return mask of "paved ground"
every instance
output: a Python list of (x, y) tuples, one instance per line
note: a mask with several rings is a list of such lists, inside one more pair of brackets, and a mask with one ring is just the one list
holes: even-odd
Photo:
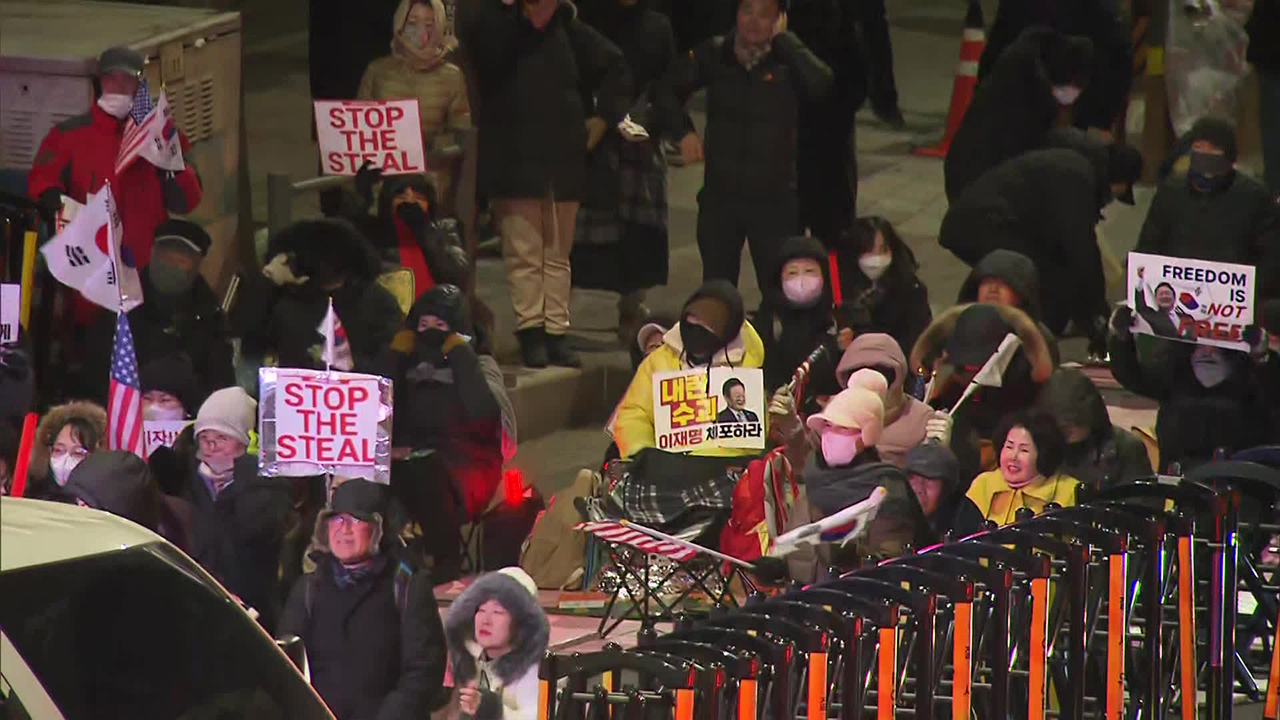
[[(897, 77), (907, 128), (900, 132), (888, 129), (864, 110), (856, 129), (860, 171), (859, 214), (881, 215), (891, 220), (918, 257), (935, 311), (951, 304), (968, 269), (935, 242), (945, 207), (941, 160), (910, 155), (913, 144), (931, 144), (939, 134), (948, 109), (965, 5), (955, 0), (919, 0), (889, 7)], [(298, 179), (315, 175), (318, 152), (306, 133), (311, 111), (308, 94), (305, 24), (306, 3), (301, 0), (275, 0), (269, 12), (255, 12), (246, 20), (245, 97), (254, 216), (261, 223), (267, 216), (265, 181), (267, 171), (284, 171)], [(671, 169), (669, 198), (671, 242), (670, 284), (651, 292), (648, 304), (655, 311), (675, 312), (700, 281), (701, 267), (694, 241), (696, 213), (695, 194), (701, 183), (701, 166)], [(587, 427), (567, 429), (522, 445), (517, 462), (545, 493), (569, 482), (576, 468), (597, 462), (608, 442), (597, 423)], [(579, 290), (572, 299), (575, 345), (599, 353), (590, 361), (622, 367), (627, 362), (612, 339), (617, 320), (614, 294)], [(479, 292), (498, 314), (498, 353), (504, 360), (513, 357), (512, 317), (500, 260), (483, 258), (478, 264)], [(1137, 208), (1111, 206), (1100, 232), (1104, 250), (1120, 258), (1132, 247), (1152, 191), (1139, 188)], [(755, 307), (760, 297), (745, 252), (742, 288), (749, 307)], [(318, 214), (315, 197), (299, 197), (294, 204), (294, 217)], [(1064, 343), (1064, 359), (1078, 358), (1084, 350), (1080, 341)], [(1141, 100), (1131, 108), (1130, 127), (1141, 128)], [(1123, 291), (1113, 286), (1112, 295), (1118, 298)], [(989, 20), (995, 3), (987, 1)], [(521, 383), (531, 379), (523, 372)]]

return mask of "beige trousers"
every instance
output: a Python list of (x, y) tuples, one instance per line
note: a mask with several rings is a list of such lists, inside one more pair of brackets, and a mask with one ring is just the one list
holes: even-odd
[(563, 335), (569, 330), (571, 281), (570, 254), (579, 202), (556, 202), (553, 197), (537, 199), (496, 199), (492, 203), (503, 245), (503, 253), (516, 319), (517, 330), (544, 326), (548, 334)]

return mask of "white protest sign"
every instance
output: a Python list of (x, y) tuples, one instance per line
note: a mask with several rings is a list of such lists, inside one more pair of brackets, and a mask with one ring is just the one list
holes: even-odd
[(172, 447), (177, 438), (191, 422), (186, 420), (145, 420), (144, 425), (144, 437), (145, 451), (148, 458), (157, 449), (161, 447)]
[(21, 285), (14, 283), (0, 284), (0, 344), (15, 343), (19, 340), (21, 296)]
[(1255, 269), (1251, 266), (1131, 252), (1128, 261), (1128, 288), (1127, 301), (1134, 313), (1133, 332), (1244, 351), (1250, 349), (1243, 339), (1244, 329), (1254, 323)]
[(274, 368), (263, 368), (260, 372), (260, 432), (262, 448), (259, 458), (260, 471), (265, 475), (302, 476), (329, 473), (346, 477), (361, 477), (378, 482), (389, 483), (392, 406), (391, 381), (377, 376), (353, 373)]
[(315, 115), (323, 172), (332, 175), (354, 175), (366, 161), (386, 175), (420, 173), (425, 170), (425, 162), (417, 99), (397, 100), (314, 100)]
[(762, 371), (757, 368), (712, 367), (710, 371), (703, 367), (654, 374), (653, 382), (655, 445), (663, 451), (679, 452), (708, 447), (721, 447), (765, 449), (765, 397)]

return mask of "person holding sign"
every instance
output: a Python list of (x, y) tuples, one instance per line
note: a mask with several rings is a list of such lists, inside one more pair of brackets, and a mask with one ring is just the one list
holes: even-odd
[(391, 54), (370, 62), (361, 79), (356, 98), (367, 100), (384, 100), (413, 98), (417, 100), (427, 166), (425, 170), (443, 207), (453, 207), (455, 166), (462, 153), (462, 134), (471, 128), (471, 114), (463, 72), (455, 65), (446, 61), (446, 56), (457, 44), (456, 39), (446, 32), (445, 10), (441, 0), (401, 0), (392, 19)]
[(581, 361), (566, 346), (571, 285), (570, 254), (579, 204), (584, 190), (586, 155), (624, 115), (632, 100), (629, 70), (619, 49), (579, 18), (572, 3), (555, 0), (471, 0), (458, 6), (458, 30), (471, 62), (478, 109), (480, 183), (497, 216), (524, 365), (537, 368), (551, 364), (577, 367)]
[(292, 508), (289, 484), (277, 479), (259, 477), (257, 458), (246, 453), (257, 419), (256, 402), (237, 386), (216, 391), (201, 405), (194, 428), (197, 445), (196, 457), (189, 459), (183, 496), (193, 507), (190, 555), (227, 588), (259, 612), (259, 621), (268, 632), (273, 631), (279, 603), (275, 591), (285, 520)]

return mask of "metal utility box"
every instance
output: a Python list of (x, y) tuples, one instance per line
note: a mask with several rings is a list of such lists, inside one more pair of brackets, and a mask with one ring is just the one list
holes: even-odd
[(234, 270), (240, 205), (241, 179), (241, 14), (200, 9), (79, 0), (0, 0), (0, 168), (28, 171), (39, 144), (53, 124), (88, 110), (95, 99), (93, 82), (98, 54), (109, 46), (128, 46), (146, 57), (145, 75), (154, 97), (164, 87), (178, 125), (193, 145), (187, 161), (196, 165), (203, 184), (203, 200), (189, 218), (205, 226), (214, 241), (202, 272), (217, 291), (223, 288)]

